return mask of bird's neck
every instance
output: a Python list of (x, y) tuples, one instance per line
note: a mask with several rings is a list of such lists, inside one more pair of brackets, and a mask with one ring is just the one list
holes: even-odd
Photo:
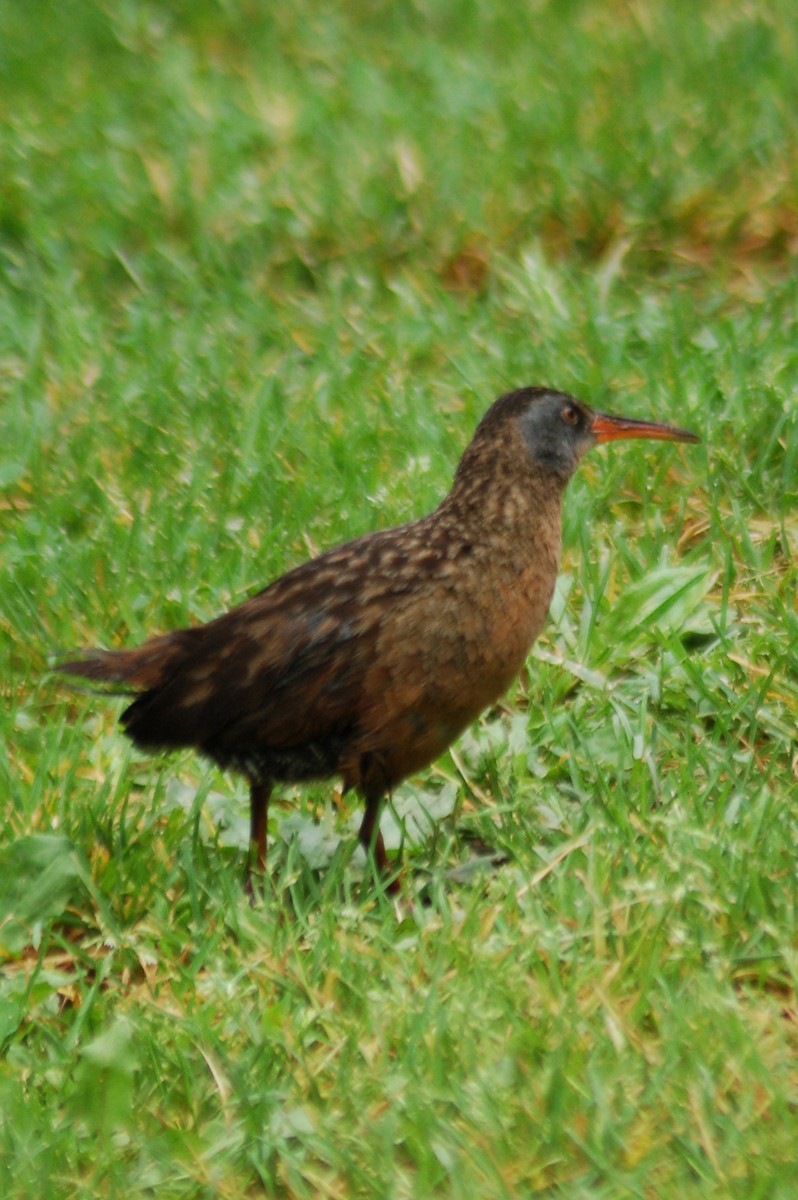
[(462, 460), (451, 489), (433, 516), (473, 545), (475, 550), (482, 544), (489, 553), (504, 557), (519, 569), (524, 569), (534, 560), (557, 563), (560, 549), (562, 498), (565, 484), (559, 477), (542, 472), (532, 464), (519, 466), (518, 457), (499, 449), (491, 456), (483, 454), (469, 461), (467, 456)]

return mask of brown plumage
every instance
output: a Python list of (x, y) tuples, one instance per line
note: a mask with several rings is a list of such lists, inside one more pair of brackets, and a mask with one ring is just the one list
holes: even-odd
[(595, 443), (627, 436), (697, 442), (694, 434), (657, 423), (633, 421), (597, 413), (569, 396), (546, 388), (524, 388), (501, 397), (487, 412), (459, 464), (451, 490), (435, 512), (412, 523), (347, 542), (290, 571), (251, 599), (209, 623), (156, 637), (129, 651), (91, 650), (59, 667), (63, 672), (102, 682), (122, 683), (139, 694), (121, 716), (124, 731), (145, 751), (193, 747), (223, 767), (247, 776), (251, 790), (251, 832), (260, 871), (265, 867), (268, 802), (273, 785), (340, 776), (346, 789), (357, 788), (366, 803), (359, 838), (383, 870), (387, 862), (377, 823), (381, 801), (397, 784), (438, 757), (484, 708), (501, 696), (520, 669), (546, 617), (555, 584), (559, 556), (562, 493), (583, 454)]

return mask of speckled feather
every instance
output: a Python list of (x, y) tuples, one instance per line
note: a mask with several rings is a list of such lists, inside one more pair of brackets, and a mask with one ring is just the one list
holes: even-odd
[(563, 393), (527, 387), (500, 398), (486, 413), (459, 465), (451, 490), (435, 512), (407, 525), (362, 537), (333, 549), (287, 573), (251, 599), (209, 623), (159, 636), (130, 651), (93, 650), (59, 668), (69, 674), (125, 684), (140, 694), (122, 714), (122, 724), (135, 743), (146, 750), (194, 747), (221, 765), (241, 772), (250, 779), (253, 835), (261, 867), (265, 859), (267, 805), (271, 784), (340, 775), (346, 788), (358, 787), (367, 802), (360, 838), (385, 861), (376, 825), (380, 798), (395, 785), (439, 756), (482, 710), (502, 695), (520, 669), (546, 617), (558, 572), (562, 492), (583, 454), (597, 441), (597, 420), (610, 436), (654, 436), (696, 440), (682, 431), (598, 414)]
[(122, 723), (137, 745), (148, 750), (195, 746), (224, 767), (237, 767), (253, 779), (293, 782), (341, 774), (347, 787), (359, 786), (362, 755), (378, 754), (389, 789), (440, 754), (482, 709), (500, 696), (517, 673), (547, 614), (556, 575), (560, 522), (560, 489), (544, 489), (533, 470), (517, 433), (510, 426), (463, 460), (451, 492), (435, 512), (411, 524), (362, 537), (331, 550), (287, 573), (250, 600), (207, 624), (154, 638), (134, 651), (95, 651), (61, 669), (96, 679), (124, 681), (143, 692), (123, 714)]

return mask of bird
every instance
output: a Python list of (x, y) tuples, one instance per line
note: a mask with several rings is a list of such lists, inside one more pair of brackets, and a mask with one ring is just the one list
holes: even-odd
[(344, 792), (357, 791), (364, 805), (358, 837), (389, 891), (397, 890), (399, 877), (391, 868), (378, 825), (382, 803), (400, 783), (437, 759), (480, 714), (502, 696), (519, 673), (547, 617), (560, 562), (562, 494), (584, 455), (596, 444), (630, 438), (698, 443), (695, 433), (660, 422), (611, 415), (547, 386), (526, 386), (501, 395), (485, 413), (459, 463), (449, 492), (433, 512), (398, 527), (372, 532), (330, 549), (278, 577), (261, 591), (209, 622), (160, 634), (131, 649), (87, 649), (55, 669), (103, 685), (119, 685), (136, 696), (121, 714), (121, 726), (137, 747), (147, 752), (192, 748), (225, 770), (244, 776), (250, 789), (250, 842), (245, 885), (252, 896), (253, 863), (262, 884), (266, 878), (268, 805), (275, 785), (340, 778)]

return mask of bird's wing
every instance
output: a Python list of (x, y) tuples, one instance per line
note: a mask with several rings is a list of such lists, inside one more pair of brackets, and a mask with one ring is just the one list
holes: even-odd
[(205, 625), (164, 636), (130, 653), (146, 657), (148, 648), (162, 646), (167, 666), (161, 679), (142, 694), (122, 715), (126, 730), (142, 747), (203, 746), (230, 752), (250, 741), (274, 748), (290, 747), (344, 733), (357, 723), (363, 681), (373, 658), (379, 629), (387, 612), (414, 583), (405, 572), (396, 570), (383, 535), (376, 534), (347, 544), (295, 569), (240, 606)]

